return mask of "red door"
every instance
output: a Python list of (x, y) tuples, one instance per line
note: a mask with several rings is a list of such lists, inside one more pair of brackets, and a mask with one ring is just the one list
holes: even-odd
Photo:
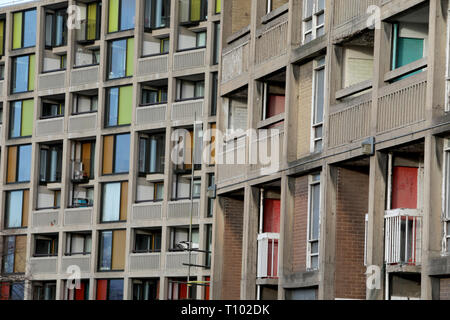
[(410, 167), (393, 167), (392, 188), (392, 197), (391, 208), (394, 209), (402, 208), (405, 209), (417, 209), (417, 192), (418, 172), (418, 168)]

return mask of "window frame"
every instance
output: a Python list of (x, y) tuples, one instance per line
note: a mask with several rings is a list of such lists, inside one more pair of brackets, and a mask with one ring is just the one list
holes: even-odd
[(112, 34), (127, 31), (132, 30), (136, 28), (136, 16), (137, 12), (136, 11), (137, 7), (136, 4), (136, 0), (133, 0), (135, 9), (134, 16), (134, 25), (132, 28), (126, 29), (121, 29), (122, 15), (122, 0), (117, 0), (118, 2), (118, 13), (117, 30), (115, 31), (109, 31), (110, 19), (110, 5), (111, 1), (108, 1), (108, 2), (107, 25), (106, 23), (108, 34)]
[[(67, 232), (66, 235), (65, 249), (64, 256), (83, 255), (90, 255), (92, 251), (92, 233), (90, 232)], [(73, 239), (72, 239), (74, 235), (83, 236), (83, 252), (73, 252)], [(89, 251), (87, 251), (87, 239), (90, 238), (91, 245), (90, 246)], [(70, 252), (68, 250), (69, 248)], [(68, 244), (69, 241), (69, 246)]]
[[(34, 235), (33, 244), (33, 257), (54, 257), (58, 256), (59, 244), (59, 235), (56, 233), (52, 233), (48, 234), (36, 234)], [(51, 245), (48, 247), (49, 251), (49, 252), (45, 254), (44, 253), (40, 254), (36, 253), (37, 246), (37, 242), (38, 240), (47, 242)], [(52, 236), (57, 236), (53, 238)]]
[[(154, 6), (155, 0), (145, 0), (144, 5), (144, 32), (152, 32), (153, 30), (157, 30), (166, 28), (170, 28), (170, 19), (171, 1), (169, 0), (161, 0), (162, 2), (161, 10), (167, 12), (166, 16), (161, 15), (161, 21), (164, 21), (164, 26), (156, 27), (154, 27), (152, 22), (155, 18), (157, 13), (156, 14), (155, 4)], [(150, 21), (150, 27), (146, 22), (147, 5), (148, 5), (150, 1), (152, 3), (149, 21)]]
[[(132, 147), (131, 142), (131, 133), (129, 132), (123, 132), (125, 133), (112, 134), (112, 135), (108, 134), (102, 136), (103, 142), (103, 148), (104, 146), (104, 138), (108, 136), (113, 136), (113, 142), (112, 163), (112, 172), (110, 173), (104, 173), (104, 169), (102, 164), (102, 176), (123, 175), (129, 174), (131, 160), (129, 156), (128, 161), (128, 171), (124, 172), (115, 172), (116, 157), (117, 143), (117, 136), (126, 135), (128, 135), (130, 140), (129, 144), (129, 148), (131, 148)], [(102, 152), (102, 162), (103, 164), (104, 153), (104, 149)]]
[[(322, 178), (322, 174), (319, 172), (308, 175), (308, 204), (307, 227), (307, 253), (306, 266), (308, 270), (320, 270), (320, 233), (321, 221), (320, 222), (321, 215), (322, 188), (322, 184), (321, 182)], [(315, 185), (319, 185), (319, 211), (318, 228), (319, 230), (318, 235), (318, 239), (312, 239), (311, 231), (314, 211), (313, 203), (313, 186), (317, 186)], [(312, 266), (312, 258), (317, 256), (318, 262), (317, 268)], [(317, 242), (317, 253), (312, 253), (312, 245)], [(315, 178), (318, 176), (318, 179)]]
[[(62, 179), (62, 163), (64, 158), (63, 153), (63, 143), (57, 143), (53, 144), (39, 144), (39, 185), (46, 185), (50, 183), (61, 183)], [(51, 168), (51, 161), (49, 158), (51, 154), (55, 149), (57, 153), (56, 173), (55, 171), (56, 180), (51, 180), (50, 176), (52, 175)], [(41, 176), (42, 164), (41, 162), (42, 158), (42, 153), (45, 149), (46, 153), (45, 160), (46, 160), (45, 167), (45, 178), (43, 181)], [(58, 166), (59, 168), (59, 177), (58, 174)]]
[[(30, 178), (29, 180), (18, 180), (19, 175), (20, 163), (20, 148), (24, 147), (29, 146), (31, 147), (30, 153), (30, 157), (29, 161), (31, 162), (32, 155), (32, 145), (30, 142), (29, 144), (13, 145), (7, 146), (9, 152), (9, 148), (14, 147), (18, 148), (17, 149), (16, 154), (16, 167), (15, 174), (16, 178), (14, 182), (7, 182), (7, 180), (6, 179), (6, 184), (10, 185), (14, 184), (25, 183), (29, 183), (31, 178), (31, 165), (30, 168), (30, 173), (28, 174)], [(7, 159), (7, 171), (9, 168), (9, 163)]]
[(450, 227), (450, 200), (448, 197), (450, 194), (450, 139), (444, 139), (444, 164), (443, 185), (444, 195), (442, 204), (444, 209), (442, 214), (441, 219), (443, 226), (442, 252), (442, 254), (446, 255), (450, 255), (450, 246), (448, 245), (450, 242), (450, 235), (448, 231)]
[[(11, 94), (22, 94), (27, 93), (34, 92), (35, 88), (35, 84), (33, 82), (33, 89), (30, 89), (30, 71), (34, 72), (33, 73), (33, 78), (36, 74), (35, 70), (36, 66), (36, 61), (35, 59), (34, 62), (34, 70), (30, 70), (30, 62), (32, 55), (36, 60), (36, 56), (34, 52), (30, 54), (20, 55), (12, 57), (11, 70), (11, 89), (10, 87)], [(26, 82), (27, 90), (25, 91), (14, 91), (14, 87), (15, 83), (17, 80), (17, 74), (16, 76), (17, 70), (17, 59), (20, 58), (24, 58), (22, 57), (26, 57), (28, 58), (27, 67), (27, 71)], [(49, 72), (53, 72), (51, 71), (46, 71)], [(22, 101), (24, 100), (20, 100), (18, 101)]]
[[(308, 0), (303, 0), (302, 13), (302, 44), (305, 44), (318, 38), (318, 34), (317, 29), (323, 28), (325, 34), (325, 16), (326, 4), (324, 1), (324, 8), (319, 10), (319, 0), (312, 0), (312, 16), (307, 15), (307, 10)], [(318, 19), (320, 15), (324, 15), (324, 20), (323, 24), (318, 24)], [(311, 29), (306, 30), (307, 23), (311, 20)], [(311, 40), (307, 41), (306, 38), (308, 34), (311, 34)]]
[[(141, 177), (146, 177), (147, 174), (164, 174), (165, 166), (165, 149), (166, 143), (165, 145), (166, 136), (165, 132), (160, 132), (158, 133), (154, 133), (147, 136), (140, 136), (139, 139), (138, 167), (138, 175)], [(150, 171), (152, 155), (151, 148), (151, 142), (153, 137), (156, 137), (155, 141), (157, 142), (155, 160), (155, 167), (160, 167), (160, 170), (157, 169), (153, 172)], [(139, 162), (141, 159), (141, 140), (145, 140), (144, 170), (145, 171), (141, 171), (141, 166)], [(158, 148), (161, 153), (160, 156), (162, 156), (162, 161), (158, 161)]]
[[(11, 16), (12, 18), (12, 28), (13, 34), (11, 38), (12, 41), (11, 48), (12, 51), (19, 50), (23, 50), (23, 49), (36, 47), (37, 35), (38, 29), (37, 22), (38, 14), (37, 9), (36, 7), (28, 9), (22, 10), (12, 12)], [(25, 13), (29, 11), (36, 11), (36, 26), (35, 24), (36, 32), (36, 37), (34, 40), (34, 45), (25, 47), (24, 44), (25, 24)], [(22, 13), (21, 38), (21, 46), (18, 48), (14, 48), (14, 15), (17, 13)]]
[[(133, 74), (129, 75), (127, 75), (129, 70), (128, 69), (128, 52), (129, 40), (133, 38), (133, 49), (135, 49), (135, 45), (134, 40), (136, 39), (132, 36), (130, 37), (126, 37), (114, 39), (107, 41), (107, 69), (106, 80), (109, 81), (129, 78), (133, 78), (135, 69), (134, 66), (134, 56), (131, 58), (133, 58)], [(124, 76), (122, 77), (111, 77), (112, 68), (113, 64), (112, 57), (112, 45), (114, 42), (118, 42), (120, 41), (125, 41), (126, 45), (125, 54), (125, 63)], [(133, 54), (134, 55), (134, 51)]]
[[(134, 228), (133, 247), (133, 253), (139, 253), (137, 254), (148, 253), (159, 253), (163, 250), (161, 249), (162, 245), (162, 232), (161, 228), (157, 229), (146, 229), (136, 228), (135, 230)], [(137, 237), (138, 235), (142, 235), (146, 237), (147, 239), (147, 249), (139, 250), (136, 248), (137, 244)], [(158, 234), (159, 236), (159, 249), (157, 248), (158, 238)]]
[[(323, 152), (324, 124), (324, 115), (326, 103), (326, 85), (327, 81), (326, 68), (326, 56), (321, 56), (313, 61), (313, 76), (312, 89), (311, 128), (310, 151), (312, 153), (319, 152)], [(322, 121), (316, 121), (317, 114), (318, 98), (317, 100), (318, 92), (318, 88), (317, 84), (318, 78), (318, 73), (322, 71), (324, 72), (323, 85), (323, 97), (322, 116)], [(316, 131), (318, 128), (322, 128), (322, 133), (320, 137), (316, 137)], [(316, 152), (316, 145), (320, 143), (321, 148)], [(323, 65), (321, 62), (323, 58)]]
[[(123, 180), (121, 181), (117, 181), (107, 182), (101, 183), (101, 194), (100, 215), (100, 219), (99, 223), (101, 224), (114, 223), (123, 223), (127, 221), (127, 219), (123, 220), (121, 220), (122, 212), (121, 213), (122, 203), (122, 192), (123, 184), (129, 182), (127, 181)], [(104, 220), (104, 201), (106, 193), (105, 190), (105, 186), (109, 184), (118, 184), (120, 185), (119, 196), (119, 215), (118, 220)], [(129, 188), (129, 185), (127, 184), (127, 188)]]
[[(132, 92), (131, 93), (133, 99), (134, 97), (134, 85), (132, 84), (126, 84), (128, 85), (124, 85), (109, 87), (105, 88), (106, 92), (105, 97), (105, 112), (104, 127), (107, 128), (114, 128), (131, 126), (132, 122), (132, 118), (130, 123), (119, 124), (120, 104), (121, 88), (130, 87)], [(113, 89), (117, 89), (117, 120), (116, 124), (112, 125), (108, 124), (110, 113), (111, 115), (111, 92)], [(132, 99), (130, 109), (130, 116), (132, 117), (132, 114), (134, 102)]]
[[(77, 94), (74, 94), (74, 99), (72, 107), (72, 113), (69, 115), (74, 116), (79, 115), (92, 113), (96, 113), (98, 110), (98, 94), (92, 96), (80, 94), (75, 93)], [(88, 97), (90, 100), (90, 110), (88, 111), (78, 112), (79, 102), (80, 97)], [(95, 97), (97, 101), (96, 108), (97, 109), (93, 109), (93, 102)], [(75, 107), (77, 111), (73, 111), (75, 110)]]
[[(44, 32), (44, 48), (48, 50), (61, 47), (67, 46), (68, 36), (67, 20), (68, 18), (67, 12), (67, 8), (63, 9), (46, 9), (44, 15), (44, 25), (45, 23)], [(57, 26), (56, 28), (57, 17), (62, 13), (63, 20), (62, 39), (62, 44), (58, 45), (56, 44), (57, 34)], [(47, 44), (47, 17), (51, 15), (51, 34), (50, 45)]]

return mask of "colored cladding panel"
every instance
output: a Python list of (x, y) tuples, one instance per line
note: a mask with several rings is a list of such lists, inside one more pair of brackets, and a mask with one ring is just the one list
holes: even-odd
[(127, 41), (127, 49), (126, 68), (126, 76), (133, 76), (134, 72), (134, 38), (129, 38)]
[(278, 276), (277, 272), (278, 268), (278, 240), (273, 241), (275, 242), (269, 241), (268, 245), (267, 270), (267, 274), (271, 277), (276, 277)]
[(415, 209), (417, 208), (417, 194), (418, 172), (418, 168), (410, 167), (393, 167), (392, 188), (392, 201), (391, 208), (394, 209), (402, 208)]
[(16, 182), (17, 162), (17, 146), (13, 146), (8, 148), (8, 158), (7, 177), (7, 183), (12, 183)]
[(266, 118), (270, 118), (277, 115), (282, 113), (285, 112), (285, 96), (283, 95), (269, 95), (267, 103), (267, 107)]
[(119, 1), (121, 0), (110, 0), (109, 3), (109, 21), (108, 32), (114, 32), (118, 31), (119, 21)]
[(128, 182), (123, 182), (121, 183), (120, 200), (120, 221), (126, 221), (127, 219), (128, 192)]
[(263, 224), (263, 233), (280, 233), (280, 200), (276, 199), (264, 199), (264, 210), (263, 215), (264, 213)]
[(33, 91), (35, 87), (35, 55), (30, 55), (29, 57), (28, 76), (28, 89), (29, 91)]
[(0, 56), (4, 55), (4, 43), (5, 25), (5, 21), (3, 20), (1, 21), (0, 22)]
[(193, 21), (199, 21), (200, 19), (201, 1), (202, 0), (191, 0), (190, 16), (190, 20)]
[(22, 33), (23, 17), (23, 13), (21, 12), (15, 12), (13, 16), (13, 49), (18, 49), (22, 47)]
[(97, 9), (97, 3), (93, 3), (88, 5), (87, 14), (87, 40), (92, 40), (96, 39), (97, 30), (96, 29)]
[(29, 203), (29, 190), (25, 190), (23, 191), (22, 210), (22, 227), (27, 227), (28, 225), (28, 221)]
[(10, 284), (8, 283), (0, 283), (0, 300), (9, 300), (10, 296)]
[(97, 293), (96, 300), (107, 300), (107, 294), (108, 284), (108, 280), (97, 280)]
[(27, 236), (16, 236), (15, 239), (15, 245), (14, 262), (15, 260), (14, 267), (14, 272), (17, 273), (25, 273), (26, 255), (26, 246)]
[(220, 13), (221, 11), (221, 0), (216, 0), (216, 4), (215, 11), (216, 13)]
[[(79, 289), (75, 289), (75, 300), (85, 300), (85, 296), (86, 286), (84, 282), (82, 282), (80, 283), (80, 287)], [(100, 281), (102, 281), (101, 279)]]
[(24, 100), (22, 103), (22, 119), (21, 132), (21, 136), (32, 136), (33, 130), (34, 107), (34, 100)]
[(125, 268), (125, 253), (126, 235), (126, 231), (124, 230), (117, 230), (113, 232), (113, 241), (112, 264), (112, 270), (124, 270)]
[(114, 140), (114, 136), (106, 136), (104, 137), (103, 156), (103, 174), (110, 174), (112, 173), (113, 165), (113, 158)]
[(118, 125), (124, 125), (129, 124), (131, 123), (132, 113), (132, 107), (133, 103), (132, 99), (133, 95), (133, 87), (131, 86), (123, 86), (125, 87), (120, 87), (119, 96), (119, 106)]

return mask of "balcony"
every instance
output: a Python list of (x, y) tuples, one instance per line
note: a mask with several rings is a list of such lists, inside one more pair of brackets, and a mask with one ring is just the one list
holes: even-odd
[(70, 78), (70, 86), (74, 86), (89, 85), (90, 88), (97, 85), (99, 76), (99, 66), (91, 66), (87, 67), (82, 67), (76, 68), (71, 71)]
[(380, 0), (335, 0), (334, 3), (334, 17), (333, 22), (335, 27), (351, 21), (356, 19), (354, 17), (362, 17), (366, 15), (368, 10), (369, 6), (374, 5), (379, 5)]
[[(168, 219), (186, 219), (190, 218), (191, 206), (191, 201), (189, 200), (185, 200), (181, 201), (173, 201), (168, 203), (167, 216)], [(192, 215), (195, 219), (199, 217), (199, 200), (194, 200), (193, 203), (193, 211)]]
[(159, 271), (161, 268), (161, 253), (151, 253), (139, 254), (131, 254), (129, 258), (130, 260), (130, 271), (134, 272), (155, 271)]
[(57, 263), (58, 257), (33, 257), (30, 259), (31, 275), (34, 276), (37, 274), (56, 274), (57, 272)]
[(257, 33), (255, 47), (256, 45), (255, 63), (260, 64), (271, 59), (279, 57), (287, 53), (287, 40), (288, 28), (287, 13), (283, 17), (283, 21), (272, 27), (267, 30), (263, 30), (259, 35)]
[(156, 124), (160, 124), (166, 120), (166, 114), (167, 104), (163, 104), (161, 105), (155, 105), (138, 107), (136, 110), (137, 115), (136, 116), (136, 125)]
[[(83, 162), (79, 161), (72, 161), (71, 165), (72, 173), (72, 182), (81, 184), (84, 183), (88, 183), (90, 178), (88, 175), (88, 171), (84, 170), (84, 166)], [(88, 205), (90, 204), (85, 204)]]
[(222, 82), (225, 83), (234, 79), (248, 72), (249, 64), (249, 60), (250, 40), (246, 40), (244, 43), (240, 44), (229, 49), (227, 48), (223, 50), (222, 61)]
[(69, 117), (68, 126), (68, 132), (71, 133), (80, 132), (84, 132), (92, 130), (95, 130), (97, 126), (97, 114), (96, 112), (94, 113), (89, 113), (76, 115), (72, 115)]
[(37, 120), (36, 123), (36, 136), (39, 137), (53, 135), (59, 135), (64, 133), (64, 118), (62, 117), (58, 117), (56, 118), (45, 119)]
[(54, 227), (58, 225), (59, 217), (59, 210), (44, 210), (40, 211), (34, 211), (32, 214), (32, 227)]
[(421, 261), (422, 220), (422, 214), (421, 210), (415, 209), (396, 209), (394, 210), (389, 210), (385, 212), (385, 263), (389, 265), (401, 264), (402, 265), (411, 265), (413, 266), (420, 265)]
[(193, 121), (196, 113), (198, 119), (202, 117), (203, 113), (203, 106), (204, 102), (203, 98), (198, 100), (193, 100), (178, 102), (172, 104), (172, 109), (171, 120), (175, 121), (180, 120), (184, 120)]
[(258, 235), (258, 249), (257, 272), (257, 278), (278, 278), (278, 251), (279, 233), (263, 233)]
[(66, 74), (65, 70), (62, 71), (52, 72), (41, 74), (40, 73), (39, 78), (38, 82), (39, 84), (39, 89), (40, 91), (45, 90), (56, 89), (65, 88), (65, 80)]
[(85, 208), (76, 208), (66, 209), (64, 213), (64, 226), (78, 226), (91, 225), (92, 221), (92, 214), (93, 210), (92, 207), (87, 207)]
[[(167, 252), (166, 255), (166, 263), (165, 268), (168, 270), (180, 270), (184, 271), (188, 266), (182, 264), (188, 264), (189, 262), (189, 253), (187, 252)], [(198, 254), (199, 253), (191, 253), (191, 264), (200, 264), (197, 262)]]
[(198, 49), (179, 52), (174, 54), (174, 70), (177, 71), (187, 69), (200, 67), (204, 67), (205, 63), (205, 57), (206, 49), (202, 48), (203, 49)]
[(168, 72), (168, 55), (159, 55), (150, 57), (143, 58), (138, 60), (138, 67), (137, 72), (138, 76), (144, 76), (148, 75), (164, 73)]
[(155, 220), (160, 220), (162, 217), (162, 203), (159, 202), (155, 203), (151, 202), (149, 203), (148, 202), (144, 203), (134, 204), (132, 210), (132, 221), (134, 222), (138, 221)]
[(69, 268), (67, 267), (74, 265), (79, 267), (81, 272), (86, 273), (90, 272), (91, 264), (91, 259), (90, 255), (77, 255), (75, 256), (64, 256), (62, 259), (61, 265), (63, 274)]

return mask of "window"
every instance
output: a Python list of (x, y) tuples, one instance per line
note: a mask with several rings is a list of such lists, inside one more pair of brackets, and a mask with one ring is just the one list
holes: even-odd
[(61, 9), (57, 10), (46, 10), (45, 17), (45, 44), (46, 48), (51, 48), (56, 47), (63, 46), (67, 45), (67, 9)]
[(165, 133), (157, 133), (159, 134), (143, 135), (139, 138), (139, 174), (142, 176), (146, 176), (146, 174), (164, 173), (165, 151)]
[(34, 103), (33, 98), (29, 100), (15, 101), (10, 103), (10, 125), (9, 132), (10, 138), (27, 137), (32, 136), (34, 116)]
[(123, 287), (124, 283), (123, 279), (109, 279), (105, 280), (97, 280), (97, 293), (96, 300), (123, 300)]
[(36, 45), (37, 16), (36, 9), (32, 9), (30, 10), (17, 12), (13, 13), (13, 42), (12, 49), (18, 49), (32, 47)]
[(42, 111), (41, 118), (52, 118), (64, 116), (64, 107), (65, 107), (63, 102), (43, 102), (42, 107)]
[(96, 112), (98, 108), (98, 94), (92, 95), (75, 94), (74, 97), (73, 110), (72, 115), (78, 114), (94, 112)]
[(55, 300), (56, 298), (56, 281), (41, 281), (37, 282), (33, 281), (32, 285), (33, 289), (33, 300)]
[(126, 134), (104, 136), (103, 157), (103, 174), (105, 175), (110, 174), (129, 173), (129, 162), (130, 140), (130, 134), (128, 133)]
[(95, 141), (90, 141), (75, 141), (73, 144), (73, 154), (76, 160), (72, 160), (73, 172), (72, 181), (82, 183), (88, 182), (89, 180), (94, 178), (95, 158)]
[(128, 30), (135, 28), (135, 17), (136, 5), (135, 0), (109, 0), (109, 14), (108, 31), (109, 33)]
[(43, 256), (41, 257), (50, 256), (57, 256), (58, 254), (58, 234), (43, 234), (41, 235), (35, 235), (34, 244), (34, 256), (36, 257)]
[(12, 93), (19, 93), (24, 92), (33, 91), (35, 86), (35, 54), (29, 55), (13, 58), (12, 63)]
[(30, 181), (31, 165), (32, 161), (31, 159), (32, 145), (29, 144), (25, 145), (12, 146), (8, 147), (8, 154), (7, 177), (7, 183), (22, 183)]
[(149, 86), (146, 85), (142, 87), (142, 90), (141, 105), (151, 105), (158, 104), (167, 103), (168, 99), (168, 89), (166, 85), (161, 87)]
[(8, 236), (4, 237), (3, 260), (3, 265), (2, 272), (5, 274), (21, 273), (25, 273), (26, 255), (26, 251), (27, 235), (21, 235), (19, 236)]
[(213, 59), (213, 64), (217, 64), (219, 63), (220, 55), (220, 46), (221, 48), (220, 41), (220, 23), (215, 23), (214, 26), (214, 40)]
[(24, 282), (0, 282), (0, 300), (24, 300)]
[(180, 0), (179, 5), (179, 15), (181, 24), (194, 24), (206, 20), (207, 16), (207, 0)]
[(128, 181), (122, 182), (107, 183), (103, 184), (102, 195), (102, 215), (101, 222), (113, 222), (126, 221), (127, 217), (128, 191)]
[[(185, 250), (189, 248), (189, 226), (184, 226), (180, 227), (170, 227), (170, 246), (169, 251), (181, 251)], [(191, 248), (198, 249), (199, 247), (199, 230), (198, 226), (192, 227), (192, 244)]]
[(176, 173), (187, 174), (192, 170), (192, 164), (194, 164), (194, 170), (200, 170), (202, 161), (201, 160), (203, 147), (203, 129), (201, 124), (197, 126), (195, 132), (195, 142), (194, 139), (194, 130), (192, 129), (189, 130), (185, 129), (176, 129), (172, 137), (175, 144), (173, 148), (173, 154), (178, 156), (175, 163), (176, 169)]
[(0, 102), (0, 125), (3, 124), (3, 102)]
[(206, 227), (206, 249), (204, 250), (208, 251), (206, 254), (206, 261), (205, 265), (209, 268), (211, 267), (212, 247), (212, 224), (207, 224)]
[(79, 280), (79, 288), (71, 288), (68, 286), (70, 279), (69, 281), (65, 281), (64, 290), (64, 300), (76, 301), (89, 300), (89, 280), (87, 279), (83, 279)]
[(109, 127), (127, 125), (131, 124), (131, 122), (133, 103), (132, 99), (133, 97), (133, 86), (123, 86), (121, 87), (116, 87), (107, 89), (107, 93), (105, 126)]
[(206, 47), (206, 31), (201, 31), (203, 32), (197, 32), (196, 35), (196, 47), (198, 48), (202, 48)]
[(309, 195), (308, 218), (308, 232), (307, 255), (307, 269), (318, 269), (319, 265), (319, 245), (320, 223), (320, 179), (320, 174), (309, 175)]
[(193, 99), (199, 99), (204, 97), (204, 80), (192, 81), (191, 80), (177, 79), (177, 89), (176, 100), (179, 101)]
[(128, 77), (132, 76), (134, 72), (134, 38), (129, 38), (125, 39), (117, 40), (109, 42), (108, 51), (108, 79), (114, 79)]
[(160, 53), (164, 54), (165, 53), (169, 53), (169, 47), (170, 43), (169, 38), (165, 38), (160, 40)]
[(5, 64), (0, 64), (0, 80), (4, 80)]
[(91, 249), (92, 241), (90, 232), (75, 232), (71, 233), (66, 233), (66, 242), (65, 255), (85, 255), (91, 253)]
[(323, 35), (325, 31), (324, 22), (325, 24), (325, 0), (303, 0), (303, 42), (306, 43), (318, 37)]
[(324, 111), (325, 91), (325, 56), (313, 62), (315, 63), (314, 72), (314, 79), (313, 96), (312, 129), (312, 144), (311, 146), (312, 152), (318, 152), (322, 151), (323, 127), (323, 115)]
[[(167, 299), (170, 300), (176, 300), (195, 299), (195, 298), (197, 294), (197, 286), (191, 286), (189, 290), (189, 296), (188, 298), (188, 293), (187, 278), (169, 278), (168, 281), (168, 294)], [(190, 281), (195, 281), (196, 278), (191, 278)]]
[(263, 84), (263, 120), (268, 119), (277, 115), (285, 112), (285, 83), (265, 82)]
[(4, 55), (5, 53), (5, 19), (0, 19), (0, 57)]
[(170, 0), (145, 0), (144, 26), (146, 30), (158, 29), (159, 28), (170, 27)]
[(100, 231), (99, 242), (99, 260), (98, 271), (124, 271), (125, 256), (126, 230), (110, 230), (108, 231)]
[[(208, 197), (207, 212), (207, 217), (211, 217), (213, 216), (214, 206), (214, 198), (210, 197)], [(214, 190), (215, 184), (215, 177), (214, 173), (209, 173), (208, 176), (208, 190)]]
[(133, 300), (158, 300), (159, 298), (159, 279), (133, 279)]
[(449, 198), (450, 192), (450, 147), (449, 149), (450, 144), (447, 139), (445, 142), (446, 147), (445, 148), (444, 160), (445, 162), (444, 187), (445, 185), (444, 193), (445, 191), (444, 197), (445, 201), (444, 205), (445, 207), (445, 211), (443, 216), (444, 238), (442, 242), (443, 246), (442, 251), (447, 254), (450, 253), (450, 196)]
[(77, 30), (77, 40), (80, 42), (89, 42), (94, 41), (100, 39), (101, 23), (101, 18), (102, 2), (93, 2), (86, 4), (78, 2), (77, 1), (77, 5), (81, 11), (81, 16), (85, 18), (80, 21), (80, 29)]
[(5, 228), (24, 228), (28, 226), (29, 202), (29, 190), (16, 190), (6, 192), (5, 211)]
[(61, 182), (62, 168), (62, 160), (63, 144), (57, 144), (53, 145), (40, 145), (40, 160), (39, 167), (40, 165), (39, 175), (40, 183), (43, 184)]
[(211, 104), (210, 114), (211, 116), (215, 116), (217, 114), (217, 110), (218, 90), (218, 74), (219, 73), (215, 72), (213, 74), (212, 72), (212, 77), (211, 96), (211, 100), (210, 104)]
[(136, 229), (135, 232), (134, 253), (144, 253), (161, 252), (161, 229)]

